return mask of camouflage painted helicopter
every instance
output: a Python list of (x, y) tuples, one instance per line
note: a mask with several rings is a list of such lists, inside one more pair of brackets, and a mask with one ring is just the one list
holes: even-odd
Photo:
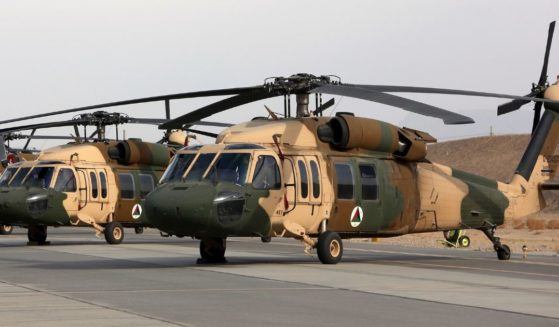
[[(96, 112), (91, 114), (82, 114), (69, 121), (28, 125), (1, 129), (0, 134), (31, 129), (33, 134), (37, 129), (53, 127), (74, 126), (76, 133), (75, 142), (42, 151), (35, 160), (12, 163), (0, 178), (0, 221), (4, 226), (19, 225), (27, 227), (29, 241), (41, 244), (46, 242), (47, 226), (92, 226), (98, 233), (104, 233), (106, 241), (110, 244), (117, 244), (123, 241), (124, 234), (123, 227), (133, 227), (139, 234), (147, 224), (141, 219), (142, 211), (138, 204), (154, 187), (176, 150), (185, 145), (187, 138), (183, 131), (168, 132), (160, 142), (168, 145), (144, 142), (138, 139), (118, 140), (118, 127), (116, 140), (107, 140), (105, 134), (105, 126), (130, 123), (159, 124), (167, 119), (155, 119), (133, 118), (117, 113)], [(82, 125), (87, 136), (87, 125), (95, 125), (95, 132), (89, 136), (80, 137), (78, 127)]]
[[(160, 128), (176, 128), (243, 104), (276, 96), (295, 94), (297, 104), (296, 117), (291, 119), (288, 99), (283, 111), (286, 118), (257, 119), (228, 128), (221, 132), (213, 145), (187, 147), (179, 151), (163, 176), (161, 185), (148, 195), (145, 205), (148, 221), (159, 229), (172, 234), (200, 238), (200, 253), (202, 261), (223, 261), (226, 248), (226, 238), (232, 236), (258, 236), (267, 242), (272, 237), (291, 237), (302, 240), (307, 252), (315, 247), (321, 263), (334, 264), (341, 260), (343, 252), (342, 238), (391, 237), (405, 234), (462, 229), (480, 229), (492, 243), (499, 260), (510, 259), (510, 248), (495, 235), (496, 228), (506, 220), (540, 211), (545, 205), (541, 190), (559, 188), (556, 184), (548, 182), (555, 174), (559, 162), (554, 154), (559, 138), (559, 86), (557, 82), (550, 87), (546, 82), (547, 65), (554, 26), (553, 22), (550, 27), (544, 63), (539, 82), (525, 97), (457, 90), (410, 87), (346, 84), (327, 76), (299, 74), (284, 78), (276, 78), (260, 86), (237, 89), (235, 95), (184, 115), (160, 126)], [(536, 101), (532, 138), (510, 183), (506, 184), (461, 171), (426, 160), (426, 145), (437, 140), (427, 133), (407, 128), (400, 128), (379, 120), (357, 117), (349, 113), (339, 113), (333, 118), (322, 117), (322, 113), (332, 102), (321, 104), (317, 95), (317, 109), (311, 113), (308, 107), (310, 93), (349, 96), (391, 105), (421, 114), (439, 118), (448, 124), (472, 123), (470, 118), (383, 92), (408, 92), (452, 94), (515, 99), (499, 107), (498, 114), (510, 112), (531, 101)], [(546, 110), (541, 118), (540, 113), (543, 102)]]

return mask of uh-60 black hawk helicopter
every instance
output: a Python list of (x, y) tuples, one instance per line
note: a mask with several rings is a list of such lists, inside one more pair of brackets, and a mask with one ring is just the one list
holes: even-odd
[[(216, 144), (188, 147), (178, 151), (162, 178), (161, 184), (146, 197), (145, 210), (149, 223), (167, 233), (179, 236), (190, 236), (200, 239), (200, 253), (202, 261), (225, 261), (226, 237), (261, 237), (264, 242), (274, 237), (291, 237), (303, 241), (306, 251), (316, 248), (320, 261), (329, 264), (340, 262), (343, 252), (342, 239), (361, 237), (392, 237), (406, 234), (459, 229), (480, 229), (493, 244), (500, 260), (510, 259), (510, 249), (495, 236), (496, 227), (508, 219), (536, 212), (545, 206), (541, 190), (559, 188), (549, 181), (555, 174), (558, 162), (553, 155), (559, 138), (559, 84), (546, 84), (547, 65), (554, 24), (550, 26), (544, 63), (540, 79), (527, 96), (423, 87), (347, 84), (331, 76), (295, 75), (270, 79), (258, 86), (202, 91), (152, 97), (95, 105), (96, 108), (128, 104), (207, 96), (231, 96), (160, 125), (162, 129), (179, 128), (218, 113), (244, 104), (277, 96), (284, 96), (284, 118), (272, 113), (270, 118), (259, 118), (227, 128), (217, 135)], [(498, 114), (513, 111), (532, 101), (536, 102), (532, 139), (510, 183), (506, 184), (431, 162), (426, 159), (426, 144), (437, 141), (428, 133), (346, 113), (339, 113), (334, 117), (322, 117), (323, 111), (332, 105), (333, 100), (321, 104), (322, 93), (353, 97), (393, 106), (416, 113), (441, 119), (447, 124), (462, 124), (473, 123), (471, 118), (392, 94), (397, 92), (447, 94), (514, 99), (499, 107)], [(295, 117), (291, 116), (290, 95), (295, 95), (297, 105)], [(316, 110), (309, 111), (309, 98), (312, 93), (316, 94)], [(546, 111), (539, 117), (544, 102)]]
[[(130, 139), (118, 140), (118, 125), (133, 123), (157, 125), (169, 119), (134, 118), (123, 114), (98, 111), (93, 113), (81, 114), (70, 120), (19, 126), (0, 129), (0, 138), (5, 139), (23, 138), (28, 140), (25, 149), (32, 138), (51, 139), (73, 139), (74, 142), (44, 150), (29, 160), (9, 164), (0, 178), (0, 223), (7, 229), (14, 225), (28, 228), (28, 241), (44, 245), (47, 237), (47, 226), (89, 226), (94, 228), (98, 234), (103, 233), (107, 242), (114, 245), (122, 242), (124, 235), (124, 227), (130, 227), (141, 233), (144, 227), (150, 227), (142, 218), (142, 210), (139, 204), (143, 199), (155, 186), (176, 150), (184, 146), (189, 136), (182, 131), (167, 131), (162, 139), (157, 143), (144, 142), (140, 139)], [(77, 136), (39, 136), (34, 134), (39, 129), (72, 126)], [(106, 137), (105, 128), (110, 125), (115, 125), (116, 139), (112, 141)], [(95, 131), (88, 137), (87, 126), (95, 126)], [(29, 135), (13, 134), (24, 130), (32, 130)], [(85, 129), (82, 137), (79, 131), (81, 125)], [(228, 126), (228, 124), (208, 123), (211, 125)], [(6, 153), (2, 157), (3, 162)]]

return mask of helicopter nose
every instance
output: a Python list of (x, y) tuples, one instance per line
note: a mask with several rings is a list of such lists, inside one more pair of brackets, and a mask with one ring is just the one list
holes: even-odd
[(169, 183), (158, 187), (149, 194), (146, 199), (146, 219), (151, 224), (164, 232), (179, 236), (197, 236), (206, 234), (209, 226), (215, 189), (209, 185), (201, 184), (196, 185), (180, 183)]
[(7, 188), (0, 191), (0, 223), (8, 224), (12, 224), (17, 222), (23, 219), (28, 218), (28, 214), (26, 208), (26, 200), (28, 193), (25, 189), (9, 189)]
[(0, 191), (0, 223), (13, 224), (19, 223), (28, 224), (44, 224), (51, 225), (63, 224), (68, 220), (68, 216), (63, 204), (66, 195), (51, 189), (31, 188), (10, 188)]

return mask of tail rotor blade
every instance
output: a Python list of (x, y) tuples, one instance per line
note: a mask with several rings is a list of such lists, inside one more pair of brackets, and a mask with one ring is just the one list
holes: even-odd
[(546, 82), (547, 78), (547, 74), (549, 57), (551, 45), (552, 43), (555, 26), (556, 21), (554, 21), (550, 23), (548, 33), (548, 37), (547, 41), (545, 54), (544, 58), (544, 62), (542, 68), (539, 81), (539, 86), (543, 86)]

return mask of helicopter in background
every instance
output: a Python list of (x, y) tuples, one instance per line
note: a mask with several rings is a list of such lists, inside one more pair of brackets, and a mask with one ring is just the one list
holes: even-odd
[[(105, 127), (111, 125), (117, 126), (126, 123), (159, 124), (167, 120), (159, 119), (133, 118), (118, 113), (96, 112), (76, 116), (73, 120), (27, 125), (0, 129), (0, 135), (25, 130), (32, 130), (31, 135), (38, 129), (55, 127), (74, 126), (76, 134), (73, 142), (41, 151), (35, 160), (17, 162), (8, 166), (0, 178), (0, 224), (11, 226), (16, 225), (27, 227), (29, 242), (45, 245), (47, 236), (47, 226), (89, 226), (94, 228), (97, 234), (103, 233), (108, 244), (117, 244), (122, 242), (124, 235), (124, 227), (132, 227), (139, 234), (147, 225), (142, 219), (142, 210), (139, 203), (155, 186), (176, 150), (188, 143), (188, 135), (183, 131), (168, 131), (158, 143), (145, 142), (139, 139), (111, 140), (106, 138)], [(87, 126), (95, 126), (94, 134), (87, 136)], [(84, 136), (80, 136), (78, 126), (84, 126)], [(116, 133), (118, 139), (118, 127)]]

